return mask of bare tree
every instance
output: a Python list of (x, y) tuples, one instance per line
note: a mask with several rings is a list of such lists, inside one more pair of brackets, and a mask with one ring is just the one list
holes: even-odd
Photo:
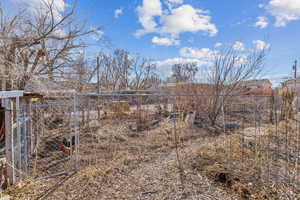
[(244, 81), (257, 77), (261, 74), (264, 67), (264, 63), (266, 55), (266, 49), (259, 50), (250, 52), (246, 54), (241, 55), (240, 52), (235, 50), (231, 47), (232, 48), (227, 49), (222, 52), (215, 54), (214, 63), (213, 67), (207, 74), (208, 78), (208, 82), (213, 85), (212, 94), (209, 105), (209, 118), (212, 125), (215, 125), (217, 119), (221, 112), (222, 108), (222, 104), (226, 104), (231, 95), (240, 94), (242, 91), (243, 87), (241, 87)]
[(149, 88), (155, 85), (159, 84), (160, 80), (158, 75), (156, 73), (156, 65), (148, 59), (143, 58), (139, 56), (130, 56), (129, 52), (124, 50), (116, 49), (112, 55), (107, 54), (102, 52), (99, 57), (99, 64), (92, 71), (91, 75), (89, 79), (91, 81), (95, 75), (99, 67), (100, 74), (100, 83), (101, 87), (113, 91), (123, 89), (132, 89), (141, 90)]
[(138, 56), (133, 58), (133, 64), (131, 69), (132, 73), (131, 78), (131, 83), (130, 85), (132, 89), (139, 90), (144, 90), (153, 87), (157, 86), (160, 82), (159, 76), (156, 72), (156, 64), (147, 59)]
[(84, 54), (81, 54), (77, 59), (70, 63), (69, 63), (71, 71), (69, 71), (69, 76), (64, 76), (64, 80), (70, 85), (67, 85), (67, 88), (72, 88), (76, 90), (77, 92), (82, 93), (86, 91), (88, 84), (88, 78), (90, 74), (89, 69), (88, 63), (86, 59), (85, 58)]
[(171, 79), (177, 83), (180, 82), (193, 82), (195, 79), (196, 74), (198, 71), (197, 63), (177, 63), (179, 64), (174, 64), (172, 67), (172, 74)]
[(58, 18), (53, 1), (45, 1), (43, 7), (42, 11), (38, 11), (33, 15), (25, 11), (17, 13), (16, 15), (10, 18), (5, 15), (4, 10), (0, 7), (0, 66), (4, 68), (1, 73), (8, 76), (11, 84), (11, 87), (15, 89), (23, 89), (29, 80), (36, 76), (48, 77), (54, 79), (57, 74), (62, 74), (66, 63), (73, 61), (81, 48), (86, 45), (79, 39), (93, 31), (86, 30), (84, 24), (79, 24), (73, 19), (75, 8), (73, 7), (62, 14)]
[[(127, 51), (118, 49), (114, 51), (113, 55), (109, 55), (103, 52), (101, 52), (99, 58), (100, 62), (100, 66), (95, 66), (100, 68), (100, 83), (101, 87), (111, 90), (116, 90), (123, 89), (129, 87), (129, 80), (130, 70), (132, 63), (132, 61)], [(95, 75), (96, 69), (95, 69), (92, 74), (90, 78), (91, 81), (93, 79), (91, 78)]]

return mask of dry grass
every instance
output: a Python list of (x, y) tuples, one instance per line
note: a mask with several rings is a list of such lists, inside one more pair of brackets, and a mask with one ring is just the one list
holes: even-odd
[[(12, 187), (7, 190), (7, 194), (17, 199), (100, 199), (136, 199), (140, 196), (149, 196), (149, 199), (175, 199), (181, 197), (184, 199), (189, 199), (193, 196), (201, 199), (205, 197), (214, 196), (226, 197), (226, 194), (217, 188), (211, 187), (211, 182), (204, 177), (194, 174), (186, 174), (185, 189), (182, 189), (178, 174), (178, 168), (175, 153), (175, 146), (173, 142), (174, 137), (168, 137), (164, 132), (165, 128), (172, 127), (173, 119), (163, 119), (156, 129), (139, 132), (133, 136), (128, 127), (131, 121), (120, 123), (116, 123), (116, 121), (107, 120), (102, 127), (91, 132), (86, 131), (82, 133), (86, 136), (81, 138), (80, 156), (81, 164), (81, 170), (76, 174), (72, 176), (68, 176), (58, 177), (37, 182), (30, 182), (17, 186)], [(177, 126), (177, 130), (180, 140), (180, 150), (186, 149), (187, 153), (192, 148), (196, 138), (201, 138), (196, 130), (185, 129), (185, 123), (181, 120), (176, 120)], [(199, 189), (199, 184), (202, 185)]]
[[(234, 112), (227, 113), (231, 120), (237, 121), (241, 119), (240, 115), (244, 114), (249, 121), (241, 127), (232, 132), (222, 133), (223, 127), (211, 127), (206, 123), (201, 124), (201, 128), (192, 125), (185, 117), (189, 109), (180, 109), (186, 105), (196, 101), (192, 98), (185, 102), (178, 100), (176, 118), (170, 114), (168, 109), (157, 108), (151, 105), (145, 105), (119, 113), (114, 111), (108, 112), (106, 118), (102, 118), (100, 123), (96, 120), (90, 122), (80, 131), (80, 171), (73, 176), (59, 177), (34, 183), (30, 182), (9, 188), (7, 193), (17, 199), (36, 199), (40, 198), (55, 199), (191, 199), (297, 199), (299, 192), (295, 186), (300, 177), (294, 176), (300, 171), (297, 155), (299, 147), (299, 137), (297, 124), (293, 119), (272, 125), (261, 119), (262, 124), (257, 124), (254, 128), (249, 112), (240, 113)], [(154, 120), (159, 120), (157, 124), (141, 131), (134, 131), (129, 128), (131, 124), (147, 124)], [(163, 113), (168, 113), (167, 118)]]
[[(132, 157), (128, 155), (119, 155), (119, 158), (106, 163), (94, 165), (86, 168), (82, 170), (75, 174), (72, 173), (68, 175), (60, 177), (50, 179), (46, 179), (35, 182), (29, 180), (10, 187), (4, 193), (8, 195), (14, 199), (42, 199), (46, 198), (55, 199), (54, 193), (59, 193), (59, 199), (72, 199), (72, 196), (80, 195), (80, 191), (81, 192), (85, 193), (85, 189), (88, 185), (82, 183), (94, 183), (98, 185), (104, 184), (105, 181), (110, 175), (113, 171), (119, 169), (123, 165), (127, 165), (130, 163), (138, 162), (142, 160), (142, 157)], [(72, 187), (71, 191), (65, 191), (64, 188), (67, 187)], [(86, 193), (85, 195), (90, 195)]]
[[(278, 126), (272, 125), (267, 125), (256, 129), (253, 127), (238, 131), (230, 135), (223, 135), (219, 136), (213, 141), (207, 142), (200, 145), (197, 150), (185, 158), (186, 165), (194, 170), (205, 174), (218, 184), (232, 191), (239, 193), (241, 198), (262, 199), (285, 199), (286, 195), (291, 199), (300, 198), (298, 189), (296, 185), (300, 183), (300, 173), (299, 162), (296, 158), (299, 141), (298, 133), (294, 127), (292, 122), (280, 122)], [(287, 146), (286, 141), (288, 141), (288, 146)]]

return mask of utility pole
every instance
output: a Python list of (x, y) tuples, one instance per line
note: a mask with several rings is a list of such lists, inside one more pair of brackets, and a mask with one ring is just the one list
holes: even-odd
[(298, 78), (297, 77), (297, 60), (295, 60), (293, 67), (294, 75), (294, 79)]
[(100, 68), (99, 70), (100, 66), (99, 55), (98, 57), (97, 55), (97, 93), (100, 94)]
[(294, 78), (294, 89), (296, 93), (297, 91), (296, 92), (297, 80), (297, 61), (296, 59), (293, 66)]
[(296, 96), (296, 107), (297, 113), (299, 109), (298, 107), (299, 103), (298, 102), (298, 96), (297, 81), (297, 61), (296, 59), (293, 66), (294, 76), (294, 92)]
[[(96, 65), (97, 69), (97, 94), (99, 95), (100, 93), (100, 65), (99, 56), (97, 56), (97, 67)], [(100, 109), (100, 105), (97, 106), (98, 119), (100, 122), (100, 117), (101, 113)], [(99, 98), (99, 96), (97, 97)]]

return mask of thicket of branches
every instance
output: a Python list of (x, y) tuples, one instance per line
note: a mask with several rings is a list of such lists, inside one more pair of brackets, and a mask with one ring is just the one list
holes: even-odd
[(6, 11), (0, 5), (0, 69), (1, 77), (7, 77), (8, 80), (6, 88), (11, 89), (23, 89), (28, 82), (35, 78), (48, 78), (52, 80), (66, 81), (70, 82), (70, 86), (82, 93), (85, 89), (85, 84), (92, 83), (98, 78), (96, 72), (100, 73), (100, 87), (108, 90), (133, 89), (146, 89), (151, 87), (160, 83), (160, 79), (156, 71), (156, 65), (148, 59), (138, 56), (131, 56), (126, 50), (117, 50), (111, 55), (101, 52), (99, 58), (99, 63), (87, 61), (83, 53), (88, 44), (84, 41), (88, 35), (93, 34), (95, 30), (88, 30), (84, 23), (78, 23), (75, 19), (75, 7), (71, 7), (58, 18), (54, 6), (54, 1), (45, 1), (41, 11), (37, 10), (34, 15), (24, 10), (9, 18)]
[(131, 56), (128, 51), (118, 49), (114, 51), (113, 55), (109, 55), (104, 52), (100, 53), (99, 60), (98, 64), (92, 74), (91, 78), (97, 76), (96, 72), (99, 70), (99, 84), (102, 88), (114, 91), (117, 90), (127, 89), (140, 90), (147, 89), (158, 86), (161, 81), (159, 76), (157, 72), (157, 68), (155, 63), (148, 59), (138, 56)]
[(214, 86), (213, 92), (213, 96), (210, 97), (209, 112), (209, 118), (212, 125), (214, 125), (223, 108), (222, 109), (222, 105), (227, 104), (233, 94), (234, 95), (241, 94), (244, 89), (243, 85), (245, 81), (251, 79), (255, 79), (260, 76), (263, 71), (266, 54), (267, 49), (263, 49), (249, 52), (246, 54), (242, 54), (238, 51), (231, 47), (222, 52), (215, 55), (214, 62), (211, 70), (208, 74), (208, 82)]
[(174, 91), (175, 93), (196, 94), (203, 94), (204, 96), (195, 100), (195, 98), (190, 98), (189, 101), (184, 100), (179, 106), (184, 110), (188, 112), (198, 112), (203, 114), (207, 114), (207, 118), (214, 127), (223, 110), (226, 105), (232, 105), (231, 100), (233, 95), (239, 95), (245, 93), (245, 81), (258, 78), (262, 74), (264, 67), (264, 63), (268, 49), (263, 49), (254, 51), (254, 50), (241, 54), (241, 52), (236, 50), (232, 47), (229, 48), (216, 52), (212, 60), (212, 65), (204, 69), (202, 74), (204, 82), (201, 83), (197, 83), (195, 76), (199, 69), (194, 63), (182, 64), (177, 64), (173, 66), (173, 74), (171, 78), (175, 83), (188, 82), (188, 84), (177, 84)]
[[(197, 82), (197, 74), (199, 70), (197, 63), (177, 63), (172, 66), (172, 75), (164, 80), (161, 75), (155, 62), (137, 55), (133, 55), (126, 51), (118, 49), (111, 54), (100, 52), (96, 63), (96, 58), (91, 62), (86, 59), (84, 53), (87, 46), (86, 38), (96, 31), (87, 29), (85, 23), (75, 21), (75, 7), (70, 7), (58, 17), (54, 5), (54, 1), (45, 1), (42, 10), (36, 10), (35, 15), (24, 10), (8, 18), (7, 11), (0, 6), (0, 74), (9, 80), (7, 89), (24, 89), (25, 85), (33, 79), (38, 78), (47, 78), (51, 80), (58, 81), (70, 82), (70, 86), (74, 88), (79, 92), (84, 92), (87, 84), (93, 84), (102, 89), (111, 91), (128, 89), (139, 90), (152, 88), (156, 88), (163, 82), (168, 82), (179, 83), (184, 82), (193, 83)], [(252, 52), (245, 56), (241, 56), (240, 53), (230, 48), (225, 51), (217, 53), (213, 61), (213, 65), (209, 70), (207, 83), (214, 85), (213, 90), (211, 86), (209, 92), (218, 95), (228, 95), (238, 91), (237, 89), (242, 81), (253, 78), (261, 72), (265, 56), (265, 50), (257, 52)], [(213, 124), (220, 112), (221, 98), (212, 98), (210, 105), (211, 110), (210, 117)], [(222, 101), (227, 100), (222, 97)]]
[(58, 17), (54, 5), (54, 1), (45, 1), (42, 10), (36, 10), (34, 14), (23, 10), (11, 17), (6, 14), (8, 11), (0, 7), (0, 58), (1, 74), (8, 76), (10, 89), (23, 89), (26, 83), (34, 77), (39, 76), (47, 77), (53, 79), (60, 75), (65, 71), (66, 63), (70, 63), (76, 59), (79, 51), (86, 45), (81, 39), (93, 31), (87, 30), (84, 23), (78, 23), (74, 18), (75, 7), (71, 7)]
[(191, 62), (189, 63), (177, 63), (172, 66), (172, 73), (171, 77), (168, 78), (169, 80), (177, 83), (182, 82), (195, 82), (196, 80), (196, 75), (199, 70), (197, 63)]

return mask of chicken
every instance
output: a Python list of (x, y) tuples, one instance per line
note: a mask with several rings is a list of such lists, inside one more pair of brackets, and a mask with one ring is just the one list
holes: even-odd
[(172, 132), (171, 128), (168, 128), (164, 129), (164, 131), (168, 139), (171, 138), (172, 134)]
[(4, 123), (2, 123), (0, 130), (0, 142), (5, 142), (5, 136)]
[(62, 144), (60, 144), (60, 148), (61, 147), (63, 152), (69, 155), (70, 153), (75, 151), (75, 136), (72, 136), (71, 141), (69, 138), (69, 140), (65, 138), (63, 140)]

